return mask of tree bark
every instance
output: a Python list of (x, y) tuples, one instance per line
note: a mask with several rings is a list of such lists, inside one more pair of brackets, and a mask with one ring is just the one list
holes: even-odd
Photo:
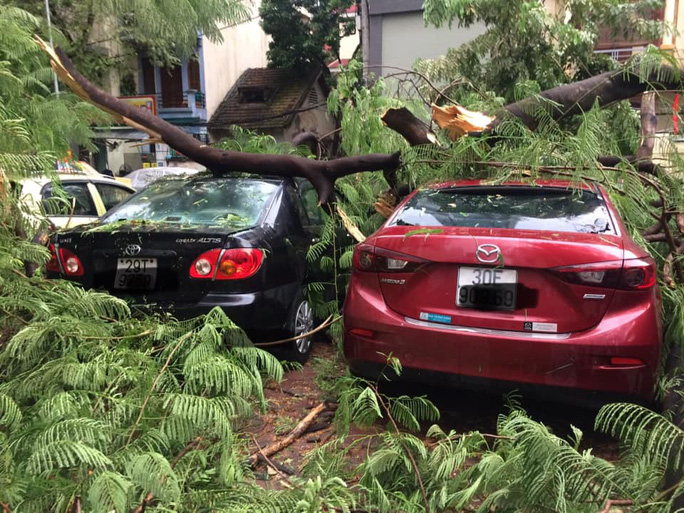
[(381, 118), (384, 124), (404, 137), (411, 146), (427, 144), (434, 144), (438, 141), (435, 135), (427, 124), (418, 118), (407, 108), (403, 107), (398, 109), (388, 109)]
[(268, 457), (278, 452), (292, 444), (295, 440), (304, 434), (319, 414), (326, 410), (328, 406), (324, 401), (311, 410), (307, 416), (299, 422), (295, 428), (283, 439), (262, 449), (262, 452), (257, 452), (251, 455), (248, 460), (248, 464), (253, 468), (259, 460), (259, 456), (262, 455)]
[(637, 151), (636, 156), (637, 160), (651, 159), (653, 154), (657, 124), (656, 105), (656, 96), (654, 92), (646, 92), (642, 94), (640, 114), (641, 124), (641, 138), (640, 145)]
[(40, 43), (51, 56), (53, 68), (75, 93), (132, 126), (144, 130), (154, 138), (160, 138), (167, 144), (190, 159), (204, 166), (216, 175), (234, 172), (241, 172), (284, 177), (302, 177), (308, 179), (316, 189), (321, 204), (328, 204), (334, 201), (334, 182), (338, 178), (359, 172), (370, 171), (394, 172), (400, 165), (400, 154), (372, 154), (337, 159), (329, 161), (321, 161), (290, 155), (249, 154), (223, 150), (202, 144), (184, 131), (143, 109), (139, 109), (108, 94), (98, 88), (76, 70), (73, 64), (62, 50), (57, 48), (53, 54), (41, 39)]
[(652, 88), (657, 90), (680, 89), (683, 83), (677, 79), (677, 70), (664, 65), (661, 69), (642, 79), (632, 71), (625, 69), (606, 72), (581, 81), (563, 85), (542, 92), (538, 95), (505, 106), (493, 123), (489, 125), (488, 130), (493, 131), (509, 116), (517, 117), (529, 128), (533, 130), (537, 128), (539, 110), (543, 109), (555, 120), (589, 111), (597, 101), (600, 106), (606, 106), (618, 101), (631, 98)]

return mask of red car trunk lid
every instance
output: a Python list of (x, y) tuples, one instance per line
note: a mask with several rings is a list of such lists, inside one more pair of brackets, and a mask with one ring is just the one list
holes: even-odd
[[(497, 230), (479, 229), (445, 228), (443, 233), (405, 237), (410, 227), (392, 227), (375, 240), (376, 247), (422, 258), (429, 261), (412, 273), (380, 273), (380, 281), (383, 297), (391, 309), (410, 318), (428, 320), (437, 319), (457, 325), (482, 328), (519, 331), (547, 331), (563, 333), (585, 330), (597, 324), (605, 314), (615, 289), (568, 283), (551, 269), (571, 265), (621, 261), (623, 257), (623, 247), (621, 239), (615, 236), (588, 234), (562, 234), (543, 232), (528, 232), (524, 234), (514, 230)], [(485, 310), (457, 306), (457, 293), (459, 268), (517, 270), (517, 294), (515, 310)], [(494, 244), (501, 250), (503, 265), (482, 264), (476, 257), (478, 246)]]

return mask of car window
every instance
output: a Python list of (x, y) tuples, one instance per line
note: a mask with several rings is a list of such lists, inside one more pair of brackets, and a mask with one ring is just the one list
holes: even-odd
[(93, 185), (95, 186), (103, 202), (106, 211), (108, 211), (118, 204), (125, 200), (133, 194), (130, 190), (116, 185), (100, 183), (94, 183)]
[(49, 184), (43, 188), (42, 195), (42, 204), (46, 215), (53, 216), (65, 215), (82, 216), (98, 216), (98, 214), (86, 182), (78, 182), (76, 183), (62, 183), (61, 188), (64, 196), (53, 194), (53, 186)]
[(323, 225), (324, 221), (321, 209), (318, 204), (319, 202), (318, 194), (309, 181), (299, 182), (299, 196), (300, 196), (310, 224), (313, 225)]
[(208, 177), (192, 180), (168, 179), (155, 182), (117, 206), (101, 219), (104, 224), (125, 220), (139, 220), (240, 229), (251, 227), (259, 223), (278, 187), (278, 183), (248, 178), (221, 178)]
[(291, 187), (289, 185), (286, 189), (286, 193), (289, 199), (288, 205), (289, 205), (291, 216), (299, 218), (299, 225), (298, 230), (308, 227), (311, 225), (300, 195)]
[(406, 203), (393, 220), (393, 224), (415, 226), (446, 226), (540, 230), (586, 233), (615, 233), (608, 210), (602, 198), (590, 191), (558, 188), (527, 186), (480, 186), (476, 187), (459, 187), (440, 189), (427, 189), (419, 191)]

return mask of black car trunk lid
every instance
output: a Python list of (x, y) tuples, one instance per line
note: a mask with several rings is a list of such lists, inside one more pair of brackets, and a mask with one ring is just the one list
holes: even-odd
[(191, 279), (188, 270), (197, 257), (209, 250), (225, 247), (231, 235), (208, 229), (184, 230), (180, 227), (130, 228), (124, 230), (83, 233), (79, 236), (73, 235), (58, 241), (63, 245), (71, 248), (82, 261), (90, 287), (104, 289), (115, 295), (150, 297), (157, 296), (168, 298), (171, 292), (177, 302), (196, 301), (207, 293), (209, 285), (206, 280)]

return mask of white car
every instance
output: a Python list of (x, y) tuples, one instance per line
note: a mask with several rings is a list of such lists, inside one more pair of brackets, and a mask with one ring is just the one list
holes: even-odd
[(52, 180), (48, 177), (42, 176), (24, 179), (19, 182), (21, 189), (19, 194), (29, 212), (43, 212), (57, 228), (67, 228), (89, 223), (96, 221), (110, 209), (134, 193), (135, 189), (110, 178), (85, 174), (64, 174), (58, 173), (58, 177), (62, 185), (62, 189), (66, 197), (66, 204), (54, 197)]

